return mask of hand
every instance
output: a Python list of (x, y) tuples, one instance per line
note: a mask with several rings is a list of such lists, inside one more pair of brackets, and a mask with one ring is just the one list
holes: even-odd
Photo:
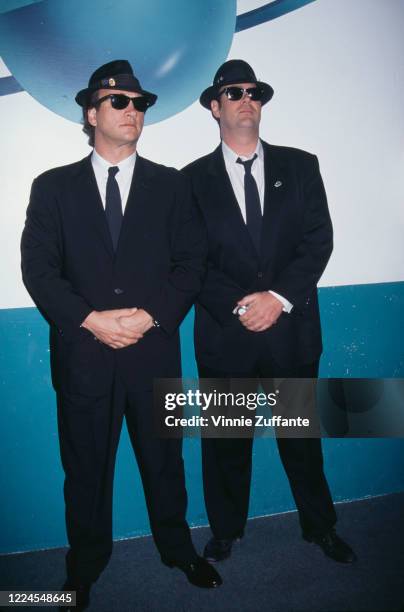
[(268, 292), (258, 292), (246, 296), (238, 302), (238, 306), (249, 306), (248, 310), (243, 314), (238, 317), (243, 326), (250, 331), (259, 332), (267, 330), (276, 323), (283, 310), (283, 304), (274, 296)]
[(144, 334), (154, 325), (153, 318), (145, 310), (141, 309), (137, 309), (135, 313), (131, 313), (130, 315), (124, 315), (119, 317), (119, 322), (125, 329), (133, 331), (139, 333)]
[(137, 310), (136, 308), (119, 309), (102, 311), (94, 311), (89, 314), (82, 324), (82, 327), (89, 330), (96, 338), (105, 344), (115, 349), (123, 348), (136, 343), (142, 338), (143, 333), (138, 330), (129, 329), (123, 326), (119, 320), (123, 317), (129, 317), (134, 314)]

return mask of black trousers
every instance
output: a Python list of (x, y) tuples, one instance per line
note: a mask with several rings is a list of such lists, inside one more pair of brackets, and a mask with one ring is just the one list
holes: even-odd
[(107, 564), (112, 551), (112, 500), (115, 459), (124, 416), (140, 471), (147, 505), (151, 529), (156, 545), (163, 560), (178, 563), (187, 563), (194, 560), (197, 555), (192, 543), (189, 528), (185, 518), (187, 502), (181, 440), (158, 439), (153, 430), (152, 391), (128, 392), (119, 380), (115, 380), (113, 388), (108, 395), (100, 397), (88, 397), (59, 392), (57, 396), (59, 437), (62, 462), (65, 474), (64, 492), (66, 508), (66, 528), (70, 547), (66, 559), (68, 579), (88, 583), (94, 582)]
[[(207, 512), (212, 532), (215, 537), (221, 539), (229, 539), (243, 534), (247, 519), (250, 493), (253, 438), (228, 439), (222, 438), (202, 438), (202, 459), (204, 494)], [(305, 534), (320, 535), (332, 528), (336, 522), (336, 513), (323, 469), (323, 461), (321, 439), (313, 438), (276, 438), (281, 460), (287, 476), (296, 505), (302, 530)], [(244, 372), (225, 372), (212, 369), (198, 363), (198, 370), (200, 378), (298, 378), (316, 378), (318, 374), (318, 362), (289, 369), (281, 368), (267, 357), (260, 359), (252, 371)]]

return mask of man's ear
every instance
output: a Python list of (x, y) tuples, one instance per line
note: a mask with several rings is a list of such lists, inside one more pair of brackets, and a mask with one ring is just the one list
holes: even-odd
[(94, 127), (97, 125), (96, 116), (97, 112), (95, 107), (93, 107), (87, 110), (87, 118), (90, 125)]
[(211, 111), (214, 118), (219, 119), (220, 119), (220, 106), (218, 101), (214, 99), (210, 103), (211, 107)]

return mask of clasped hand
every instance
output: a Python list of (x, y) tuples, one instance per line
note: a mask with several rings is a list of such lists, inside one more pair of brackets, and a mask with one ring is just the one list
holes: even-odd
[(143, 336), (153, 325), (153, 319), (145, 310), (134, 308), (125, 308), (120, 309), (101, 311), (94, 311), (90, 313), (82, 324), (82, 326), (90, 331), (98, 340), (114, 349), (120, 349), (137, 343)]
[(239, 306), (248, 306), (248, 310), (243, 314), (238, 317), (243, 326), (250, 331), (257, 332), (261, 332), (266, 330), (276, 323), (283, 310), (283, 304), (274, 296), (268, 292), (257, 292), (246, 296), (238, 302)]

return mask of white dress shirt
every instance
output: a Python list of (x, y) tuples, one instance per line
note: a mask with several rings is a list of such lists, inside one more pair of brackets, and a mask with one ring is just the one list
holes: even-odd
[[(257, 145), (255, 151), (248, 157), (236, 154), (222, 139), (222, 148), (226, 169), (230, 179), (232, 187), (245, 223), (246, 223), (246, 208), (245, 201), (244, 178), (245, 173), (244, 166), (236, 161), (239, 158), (243, 161), (252, 159), (256, 153), (257, 157), (252, 165), (251, 172), (256, 182), (258, 190), (262, 214), (264, 213), (265, 176), (264, 167), (264, 154), (261, 141), (258, 139)], [(271, 290), (268, 291), (281, 302), (283, 306), (283, 311), (288, 313), (292, 310), (293, 306), (286, 298)]]
[(254, 152), (248, 157), (237, 154), (222, 140), (222, 148), (226, 169), (228, 174), (245, 223), (246, 223), (246, 212), (244, 182), (245, 171), (243, 165), (237, 162), (238, 157), (243, 161), (252, 159), (256, 153), (257, 157), (252, 165), (251, 172), (257, 184), (262, 215), (264, 211), (264, 194), (265, 188), (264, 165), (264, 156), (262, 144), (260, 140), (258, 140), (257, 146)]
[(118, 184), (122, 203), (122, 211), (124, 214), (126, 206), (136, 160), (136, 152), (135, 152), (117, 164), (112, 164), (99, 155), (94, 148), (91, 158), (91, 161), (102, 202), (104, 209), (106, 204), (106, 186), (108, 178), (108, 169), (111, 167), (116, 166), (120, 169), (115, 176), (115, 178)]

